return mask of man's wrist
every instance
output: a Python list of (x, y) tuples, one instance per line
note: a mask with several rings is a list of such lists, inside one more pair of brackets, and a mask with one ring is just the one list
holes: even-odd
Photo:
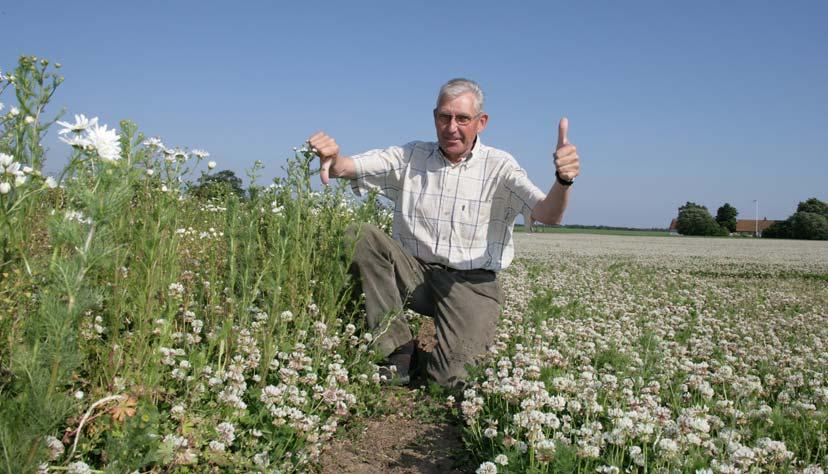
[(573, 180), (567, 180), (561, 177), (561, 176), (557, 170), (556, 169), (555, 175), (557, 182), (561, 185), (567, 187), (571, 186), (574, 182), (574, 178)]

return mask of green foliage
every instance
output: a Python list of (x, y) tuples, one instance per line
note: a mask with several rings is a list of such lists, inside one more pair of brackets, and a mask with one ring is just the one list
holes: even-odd
[(808, 240), (828, 240), (828, 203), (815, 198), (811, 198), (798, 204), (796, 212), (784, 221), (780, 221), (773, 224), (763, 232), (763, 237), (774, 238), (788, 238)]
[(812, 197), (805, 201), (798, 204), (796, 212), (805, 212), (817, 214), (823, 217), (828, 218), (828, 203), (820, 200), (814, 197)]
[(717, 210), (716, 221), (720, 226), (727, 228), (730, 233), (735, 232), (736, 229), (738, 210), (728, 203), (726, 203)]
[(792, 233), (790, 222), (790, 219), (775, 222), (772, 224), (762, 232), (762, 237), (769, 238), (793, 238)]
[(241, 179), (237, 177), (232, 170), (224, 170), (211, 174), (202, 174), (198, 181), (198, 184), (192, 187), (189, 191), (195, 196), (206, 199), (216, 199), (223, 200), (231, 195), (241, 198), (245, 195)]
[[(87, 146), (73, 148), (68, 166), (60, 173), (61, 188), (53, 189), (35, 170), (25, 171), (25, 182), (0, 195), (0, 233), (4, 249), (0, 266), (0, 465), (0, 472), (33, 472), (53, 455), (46, 443), (78, 442), (76, 453), (57, 454), (49, 470), (65, 470), (67, 463), (80, 460), (116, 472), (173, 469), (195, 472), (214, 469), (251, 471), (266, 464), (283, 472), (305, 471), (322, 445), (350, 415), (368, 409), (376, 398), (372, 349), (363, 335), (348, 268), (351, 250), (343, 238), (348, 225), (369, 221), (389, 230), (391, 214), (374, 196), (362, 202), (349, 199), (346, 186), (331, 186), (318, 193), (311, 187), (313, 155), (303, 149), (287, 162), (287, 176), (244, 197), (240, 180), (230, 171), (203, 176), (193, 193), (182, 193), (182, 185), (195, 165), (188, 153), (172, 151), (142, 135), (135, 124), (124, 121), (117, 137), (118, 157)], [(0, 151), (13, 154), (14, 163), (38, 163), (36, 145), (17, 155), (18, 135), (4, 133)], [(236, 428), (222, 449), (215, 447), (221, 422)], [(19, 121), (4, 118), (3, 127), (19, 127)], [(43, 106), (37, 93), (21, 96)], [(266, 390), (274, 400), (268, 404), (261, 399)], [(275, 408), (290, 408), (290, 418)]]
[(828, 217), (815, 213), (811, 212), (797, 211), (790, 219), (791, 233), (794, 238), (810, 240), (828, 240)]
[[(8, 112), (0, 117), (0, 151), (14, 156), (17, 161), (39, 170), (43, 165), (44, 156), (41, 141), (50, 126), (62, 113), (48, 121), (44, 116), (46, 107), (58, 87), (63, 82), (63, 77), (53, 71), (49, 61), (32, 56), (21, 56), (13, 73), (0, 82), (0, 98), (9, 86), (13, 86), (17, 113)], [(54, 64), (54, 69), (60, 68), (60, 64)]]
[(679, 208), (679, 212), (677, 220), (677, 229), (679, 233), (683, 235), (706, 236), (718, 236), (727, 235), (727, 229), (720, 226), (712, 217), (706, 207), (690, 202), (688, 202)]

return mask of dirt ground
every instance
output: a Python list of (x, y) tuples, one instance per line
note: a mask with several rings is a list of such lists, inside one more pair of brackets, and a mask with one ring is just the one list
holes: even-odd
[[(442, 401), (433, 398), (424, 392), (424, 387), (413, 388), (403, 387), (386, 387), (383, 392), (388, 406), (387, 413), (370, 419), (354, 420), (347, 434), (333, 442), (323, 453), (320, 460), (319, 472), (323, 474), (345, 473), (442, 474), (464, 473), (467, 469), (460, 428), (445, 416), (445, 408), (441, 406)], [(434, 344), (434, 326), (428, 318), (421, 324), (418, 336), (418, 350), (426, 352), (431, 351)]]

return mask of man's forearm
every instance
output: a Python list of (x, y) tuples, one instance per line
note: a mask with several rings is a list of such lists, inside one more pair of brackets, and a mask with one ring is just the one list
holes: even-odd
[(330, 169), (332, 176), (339, 178), (354, 179), (356, 176), (355, 166), (353, 158), (346, 156), (338, 156), (333, 161)]
[(564, 213), (567, 208), (571, 186), (564, 186), (556, 181), (547, 195), (543, 200), (538, 203), (532, 211), (532, 218), (542, 223), (550, 225), (557, 225), (561, 223)]

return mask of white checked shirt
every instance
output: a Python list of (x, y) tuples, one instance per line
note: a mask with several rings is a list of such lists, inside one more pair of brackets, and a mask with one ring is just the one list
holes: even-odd
[(469, 155), (455, 166), (446, 159), (435, 142), (412, 142), (405, 145), (373, 150), (354, 156), (356, 176), (351, 187), (358, 196), (372, 189), (394, 202), (393, 237), (413, 255), (426, 262), (437, 263), (461, 270), (480, 269), (499, 271), (506, 268), (514, 258), (513, 227), (516, 217), (521, 214), (528, 217), (536, 204), (546, 195), (533, 184), (511, 155), (503, 151), (483, 145), (478, 137)]

